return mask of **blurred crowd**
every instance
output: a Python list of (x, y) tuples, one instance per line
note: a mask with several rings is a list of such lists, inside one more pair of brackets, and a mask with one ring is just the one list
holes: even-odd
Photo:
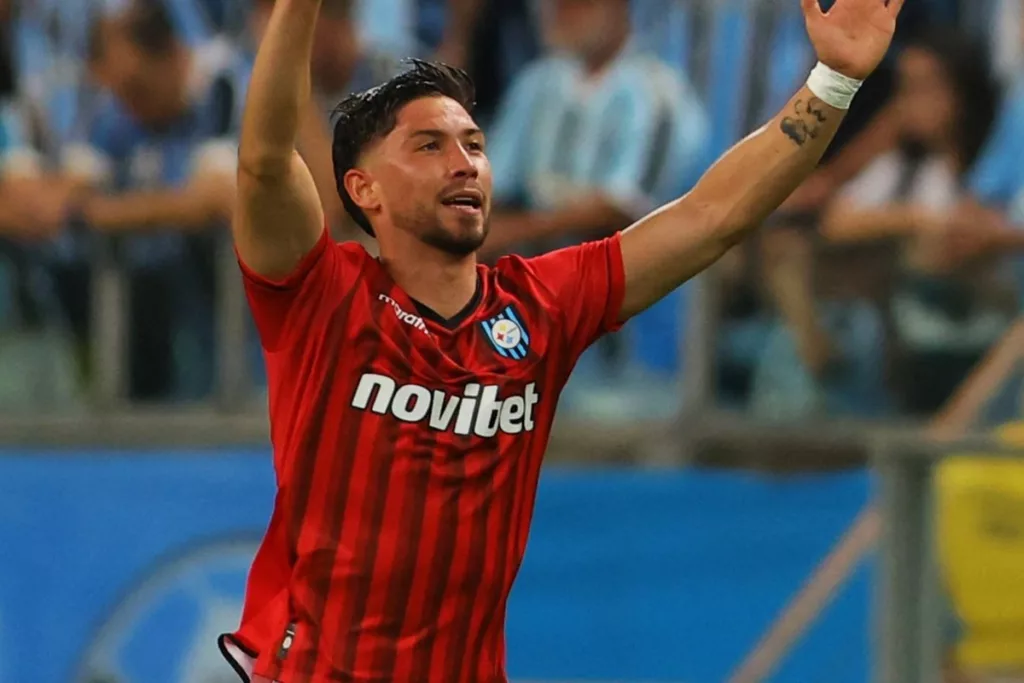
[[(672, 411), (687, 369), (686, 336), (699, 317), (716, 320), (711, 390), (721, 404), (771, 418), (928, 416), (938, 409), (1015, 319), (1024, 294), (1024, 230), (1024, 91), (1017, 82), (1024, 74), (1024, 12), (1018, 0), (921, 0), (907, 3), (895, 49), (862, 93), (823, 165), (751, 242), (735, 250), (706, 277), (717, 295), (697, 302), (688, 284), (585, 355), (565, 401), (591, 415)], [(218, 376), (217, 320), (225, 279), (219, 275), (232, 208), (236, 138), (249, 70), (274, 0), (0, 0), (0, 407), (82, 404), (97, 373), (95, 344), (107, 319), (96, 311), (110, 272), (121, 278), (125, 394), (134, 401), (195, 401), (210, 396)], [(486, 131), (495, 178), (495, 214), (483, 257), (539, 252), (620, 230), (649, 210), (686, 192), (717, 155), (767, 119), (805, 79), (815, 59), (795, 0), (324, 0), (312, 58), (314, 92), (297, 144), (310, 167), (337, 239), (358, 239), (336, 194), (330, 155), (330, 110), (345, 93), (370, 87), (401, 69), (406, 57), (438, 58), (467, 68), (478, 81), (478, 118)], [(250, 334), (251, 379), (260, 383), (258, 351)]]

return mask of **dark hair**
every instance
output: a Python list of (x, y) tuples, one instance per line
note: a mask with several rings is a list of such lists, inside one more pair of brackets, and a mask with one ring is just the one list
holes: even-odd
[(400, 110), (410, 102), (424, 97), (441, 96), (453, 99), (471, 113), (475, 103), (475, 86), (466, 71), (445, 64), (414, 59), (408, 61), (409, 68), (380, 85), (366, 91), (349, 95), (335, 108), (332, 153), (337, 190), (349, 216), (369, 235), (374, 236), (373, 228), (367, 216), (353, 201), (344, 186), (344, 175), (357, 165), (361, 155), (370, 144), (388, 135), (395, 127)]
[(953, 27), (933, 27), (921, 32), (910, 40), (907, 47), (924, 50), (937, 59), (954, 92), (956, 100), (956, 121), (954, 125), (956, 141), (956, 154), (961, 169), (968, 169), (978, 157), (987, 139), (1000, 103), (1000, 91), (994, 76), (985, 46), (971, 39)]

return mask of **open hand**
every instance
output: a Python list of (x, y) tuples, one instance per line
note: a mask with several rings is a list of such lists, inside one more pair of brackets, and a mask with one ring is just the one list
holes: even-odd
[(836, 0), (828, 12), (822, 11), (818, 0), (801, 0), (808, 33), (819, 60), (832, 69), (851, 78), (862, 80), (871, 74), (884, 57), (891, 43), (895, 29), (897, 17), (905, 0)]

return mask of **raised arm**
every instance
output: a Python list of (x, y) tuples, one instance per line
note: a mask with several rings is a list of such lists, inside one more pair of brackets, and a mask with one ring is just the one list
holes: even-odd
[(902, 0), (837, 0), (828, 14), (822, 12), (817, 0), (802, 0), (808, 31), (821, 63), (810, 80), (771, 122), (731, 149), (707, 172), (690, 193), (647, 216), (622, 234), (622, 250), (626, 281), (621, 319), (641, 311), (716, 261), (770, 215), (814, 169), (838, 129), (858, 84), (875, 69), (889, 47)]
[(277, 0), (256, 57), (243, 116), (239, 147), (237, 207), (234, 220), (234, 237), (239, 256), (250, 269), (263, 276), (277, 278), (287, 276), (314, 246), (324, 230), (324, 215), (313, 178), (295, 148), (304, 108), (311, 94), (310, 59), (314, 30), (322, 0)]

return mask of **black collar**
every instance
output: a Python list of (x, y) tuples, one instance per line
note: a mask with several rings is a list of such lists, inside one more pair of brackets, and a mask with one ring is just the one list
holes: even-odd
[(411, 299), (422, 317), (450, 330), (457, 327), (474, 313), (480, 302), (482, 297), (483, 287), (481, 278), (478, 273), (475, 291), (469, 302), (460, 311), (450, 318), (446, 318), (441, 315), (429, 307), (415, 299)]

